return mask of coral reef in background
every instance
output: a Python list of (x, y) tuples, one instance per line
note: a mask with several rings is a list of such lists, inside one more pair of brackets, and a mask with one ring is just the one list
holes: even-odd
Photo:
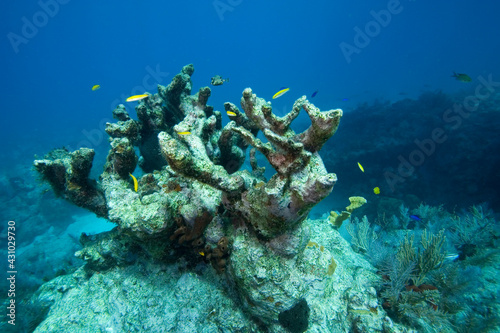
[[(293, 327), (299, 332), (312, 327), (325, 327), (334, 331), (382, 331), (387, 324), (384, 311), (377, 301), (374, 286), (378, 278), (368, 263), (350, 249), (348, 245), (326, 221), (311, 222), (306, 218), (311, 209), (330, 193), (336, 181), (336, 174), (328, 173), (318, 152), (338, 128), (342, 110), (320, 111), (304, 97), (298, 99), (289, 113), (280, 118), (273, 114), (271, 104), (256, 96), (250, 88), (244, 89), (241, 101), (242, 111), (231, 102), (223, 105), (231, 121), (222, 128), (222, 114), (206, 103), (212, 91), (206, 86), (191, 96), (193, 65), (187, 65), (166, 87), (159, 85), (158, 92), (143, 99), (136, 108), (138, 120), (132, 119), (121, 104), (112, 112), (118, 123), (107, 125), (106, 131), (111, 136), (111, 146), (103, 172), (97, 182), (88, 178), (93, 155), (91, 150), (83, 148), (75, 152), (55, 151), (34, 162), (38, 171), (62, 197), (101, 216), (105, 216), (118, 226), (112, 231), (94, 236), (81, 235), (82, 248), (76, 255), (88, 263), (82, 270), (45, 285), (32, 302), (38, 304), (62, 287), (68, 300), (98, 299), (101, 306), (97, 320), (106, 324), (104, 328), (131, 329), (126, 322), (146, 322), (148, 318), (120, 317), (111, 304), (93, 291), (101, 288), (95, 283), (113, 287), (123, 274), (141, 282), (142, 292), (131, 281), (126, 289), (140, 300), (152, 290), (169, 289), (158, 281), (144, 278), (144, 267), (165, 280), (164, 270), (182, 270), (187, 277), (194, 271), (205, 278), (195, 278), (203, 284), (212, 281), (217, 288), (227, 288), (227, 294), (259, 325), (277, 333)], [(176, 328), (188, 319), (195, 325), (221, 320), (224, 312), (215, 303), (183, 315), (194, 301), (180, 301), (178, 310), (166, 309), (166, 300), (174, 296), (165, 294), (152, 297), (147, 306), (175, 314)], [(83, 328), (90, 324), (86, 316), (76, 317), (69, 321), (59, 321), (70, 314), (72, 304), (57, 297), (48, 317), (42, 322), (40, 329), (59, 324), (61, 329)], [(311, 126), (302, 133), (295, 133), (289, 126), (303, 109), (311, 120)], [(277, 173), (268, 180), (264, 178), (263, 168), (257, 165), (256, 151), (264, 155)], [(130, 175), (138, 164), (144, 171), (135, 190)], [(253, 146), (250, 155), (251, 170), (240, 170), (245, 160), (248, 145)], [(112, 295), (124, 307), (146, 306), (125, 299)], [(227, 324), (235, 331), (241, 331), (243, 318)], [(300, 323), (291, 323), (289, 313), (301, 312)], [(197, 292), (200, 286), (176, 293), (177, 297)], [(267, 141), (257, 138), (260, 131)], [(135, 156), (135, 146), (140, 152), (140, 157)]]
[[(497, 190), (500, 185), (500, 176), (498, 172), (500, 143), (496, 125), (500, 122), (500, 93), (495, 93), (478, 105), (476, 110), (467, 114), (467, 119), (449, 116), (455, 105), (461, 105), (465, 97), (475, 95), (472, 89), (453, 96), (440, 91), (425, 91), (416, 99), (405, 98), (398, 101), (377, 101), (371, 104), (365, 103), (345, 112), (350, 116), (344, 118), (334, 140), (327, 142), (321, 153), (326, 169), (335, 168), (336, 175), (343, 180), (336, 185), (335, 192), (339, 197), (350, 197), (353, 193), (364, 196), (371, 204), (360, 209), (373, 221), (378, 212), (386, 211), (382, 201), (394, 199), (405, 201), (405, 205), (415, 208), (422, 202), (435, 206), (443, 204), (451, 211), (454, 207), (467, 207), (488, 201), (494, 211), (500, 211), (500, 197)], [(444, 141), (436, 142), (432, 141), (432, 134), (435, 129), (442, 129)], [(354, 171), (359, 161), (365, 168), (365, 173), (361, 174)], [(380, 187), (380, 195), (374, 195), (373, 187)], [(389, 217), (397, 212), (387, 212)]]
[[(377, 269), (382, 280), (377, 288), (381, 303), (391, 318), (395, 321), (412, 327), (420, 332), (433, 332), (437, 330), (445, 332), (497, 332), (500, 326), (500, 304), (497, 299), (500, 282), (498, 274), (500, 253), (499, 247), (500, 225), (484, 206), (473, 206), (468, 213), (450, 214), (441, 207), (433, 207), (421, 204), (418, 208), (411, 211), (404, 206), (400, 208), (401, 215), (385, 218), (392, 222), (382, 225), (370, 224), (365, 215), (360, 223), (356, 218), (349, 223), (355, 226), (347, 229), (352, 237), (351, 244), (354, 250), (364, 254)], [(408, 230), (405, 220), (410, 213), (419, 215), (423, 219), (418, 226)]]

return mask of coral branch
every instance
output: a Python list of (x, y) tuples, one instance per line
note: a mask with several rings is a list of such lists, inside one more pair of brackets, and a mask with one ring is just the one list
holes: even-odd
[(312, 152), (320, 150), (323, 145), (330, 137), (334, 135), (338, 127), (341, 118), (343, 114), (342, 110), (339, 109), (322, 112), (312, 104), (307, 101), (305, 95), (294, 103), (294, 110), (297, 106), (301, 105), (308, 114), (312, 123), (310, 127), (304, 132), (299, 135), (299, 139), (304, 145), (305, 149)]
[[(246, 128), (232, 126), (231, 129), (240, 135), (244, 140), (262, 153), (277, 172), (265, 186), (256, 186), (248, 188), (242, 195), (241, 202), (234, 203), (238, 210), (243, 212), (246, 220), (253, 225), (260, 234), (266, 237), (274, 237), (295, 227), (306, 217), (311, 208), (330, 193), (336, 181), (336, 175), (327, 173), (321, 159), (317, 153), (326, 140), (334, 134), (342, 113), (339, 109), (322, 113), (306, 100), (305, 96), (297, 100), (289, 113), (281, 118), (274, 116), (269, 104), (254, 94), (250, 88), (245, 88), (241, 102), (242, 107), (250, 120), (260, 128), (269, 142), (264, 143)], [(306, 109), (312, 121), (312, 126), (302, 134), (297, 135), (289, 127), (291, 123), (298, 115), (302, 108)], [(252, 167), (256, 170), (255, 158)]]
[(95, 181), (88, 178), (95, 153), (93, 149), (86, 148), (83, 148), (71, 153), (64, 149), (56, 149), (46, 155), (43, 160), (35, 160), (34, 165), (37, 170), (45, 180), (49, 182), (56, 193), (62, 196), (69, 201), (80, 207), (85, 208), (93, 212), (98, 216), (103, 217), (107, 217), (108, 211), (105, 198), (103, 193), (98, 187)]
[(111, 149), (109, 153), (107, 158), (107, 162), (104, 168), (106, 172), (118, 174), (122, 179), (128, 179), (130, 173), (132, 173), (136, 167), (138, 159), (135, 153), (133, 146), (127, 138), (116, 138), (111, 141)]
[(230, 192), (241, 191), (244, 185), (243, 180), (239, 177), (229, 175), (225, 169), (221, 166), (216, 165), (212, 163), (204, 151), (204, 149), (200, 151), (195, 148), (200, 145), (201, 139), (193, 135), (186, 136), (184, 140), (189, 143), (191, 149), (165, 132), (161, 132), (159, 135), (160, 146), (163, 154), (172, 168), (185, 176), (193, 178), (210, 185), (224, 192)]

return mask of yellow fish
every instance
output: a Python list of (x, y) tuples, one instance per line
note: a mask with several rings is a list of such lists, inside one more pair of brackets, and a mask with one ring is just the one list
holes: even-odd
[(380, 194), (380, 188), (379, 187), (375, 187), (373, 190), (376, 195)]
[(281, 96), (287, 92), (288, 92), (290, 88), (286, 88), (282, 89), (275, 94), (273, 95), (272, 99), (275, 99)]
[(201, 251), (198, 253), (202, 256), (205, 256), (205, 253), (202, 251)]
[(358, 164), (357, 162), (358, 166), (363, 173), (364, 171), (364, 169), (362, 165), (358, 162)]
[(178, 135), (189, 135), (192, 133), (188, 131), (183, 131), (185, 132), (177, 132)]
[(227, 115), (230, 116), (237, 116), (237, 114), (236, 113), (231, 111), (227, 111)]
[(470, 82), (473, 80), (466, 74), (453, 72), (455, 73), (451, 76), (453, 77), (457, 80), (463, 82)]
[(143, 95), (135, 95), (131, 96), (126, 99), (127, 102), (138, 101), (148, 97), (150, 95), (146, 94), (141, 94)]
[(138, 190), (138, 182), (136, 178), (137, 177), (135, 177), (131, 174), (129, 172), (130, 177), (133, 179), (134, 187), (134, 191), (137, 192)]
[(93, 87), (92, 85), (92, 89), (91, 87), (92, 91), (96, 91), (96, 90), (100, 89), (101, 86), (99, 85), (94, 85)]

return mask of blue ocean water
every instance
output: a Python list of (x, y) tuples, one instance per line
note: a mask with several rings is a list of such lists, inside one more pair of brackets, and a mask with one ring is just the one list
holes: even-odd
[[(500, 137), (498, 130), (500, 116), (499, 3), (491, 0), (481, 1), (426, 2), (418, 0), (376, 0), (368, 2), (336, 1), (191, 0), (179, 1), (100, 1), (42, 0), (25, 3), (7, 2), (1, 14), (3, 79), (0, 83), (3, 92), (0, 181), (3, 188), (2, 245), (8, 219), (35, 225), (35, 215), (52, 222), (56, 232), (65, 230), (68, 225), (76, 222), (85, 232), (85, 212), (55, 198), (51, 192), (37, 192), (43, 186), (31, 168), (34, 155), (42, 156), (53, 148), (66, 147), (71, 150), (89, 146), (97, 151), (91, 176), (98, 178), (110, 146), (104, 125), (112, 120), (111, 111), (129, 96), (146, 92), (155, 93), (157, 84), (167, 85), (185, 64), (194, 63), (193, 92), (208, 85), (213, 91), (208, 103), (222, 112), (226, 100), (238, 105), (243, 89), (250, 86), (258, 96), (271, 101), (275, 115), (283, 115), (290, 110), (295, 100), (305, 94), (322, 111), (339, 108), (345, 112), (338, 132), (321, 151), (327, 170), (336, 173), (339, 180), (331, 195), (316, 207), (311, 215), (318, 218), (333, 209), (342, 210), (349, 196), (363, 195), (373, 204), (365, 214), (380, 215), (382, 197), (401, 200), (412, 208), (422, 202), (456, 211), (466, 210), (471, 205), (486, 203), (496, 215), (500, 210), (498, 187), (500, 183)], [(35, 236), (45, 233), (45, 225), (39, 230), (35, 227), (23, 231), (20, 246), (30, 246)], [(299, 132), (310, 125), (309, 118), (302, 113), (292, 126)], [(210, 86), (210, 78), (216, 75), (231, 79), (220, 86)], [(453, 72), (466, 74), (472, 81), (466, 82), (452, 78)], [(271, 96), (284, 86), (291, 89), (274, 101)], [(38, 287), (45, 273), (26, 284)], [(134, 105), (126, 104), (128, 111), (135, 118)], [(448, 111), (461, 104), (467, 111)], [(373, 194), (375, 186), (381, 189), (381, 195)], [(361, 173), (356, 162), (362, 163), (365, 171)]]
[[(451, 4), (416, 1), (402, 1), (385, 25), (373, 30), (372, 35), (359, 51), (346, 58), (339, 45), (347, 43), (355, 47), (356, 27), (364, 31), (374, 19), (372, 12), (386, 11), (389, 1), (375, 1), (353, 5), (346, 1), (279, 2), (243, 1), (223, 1), (185, 1), (176, 4), (155, 2), (142, 4), (131, 1), (119, 1), (81, 3), (72, 1), (49, 8), (55, 14), (43, 16), (43, 1), (24, 4), (8, 3), (2, 14), (3, 45), (1, 55), (5, 71), (2, 89), (9, 93), (4, 100), (4, 121), (10, 125), (1, 132), (2, 140), (16, 143), (32, 134), (40, 139), (57, 136), (62, 130), (74, 134), (58, 144), (74, 144), (84, 137), (81, 130), (97, 128), (100, 121), (109, 115), (114, 101), (130, 94), (134, 87), (141, 85), (150, 68), (162, 73), (148, 82), (167, 84), (180, 67), (188, 63), (195, 63), (194, 89), (209, 84), (210, 77), (218, 74), (231, 78), (231, 84), (214, 89), (210, 102), (219, 110), (226, 100), (238, 101), (243, 88), (250, 86), (259, 94), (268, 98), (281, 86), (291, 87), (290, 92), (276, 103), (278, 108), (288, 106), (298, 97), (319, 90), (315, 102), (322, 108), (344, 107), (346, 97), (350, 107), (375, 98), (397, 100), (402, 92), (414, 98), (426, 87), (451, 92), (463, 89), (465, 85), (449, 78), (454, 71), (467, 73), (473, 77), (495, 73), (498, 65), (496, 53), (500, 42), (495, 36), (498, 26), (494, 2), (455, 1)], [(96, 83), (103, 87), (95, 93), (89, 89)], [(31, 32), (26, 23), (31, 21)]]

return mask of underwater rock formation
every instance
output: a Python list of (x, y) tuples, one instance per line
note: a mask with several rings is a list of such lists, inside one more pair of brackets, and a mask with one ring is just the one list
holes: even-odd
[[(142, 275), (139, 263), (146, 262), (155, 271), (164, 270), (155, 266), (184, 260), (183, 270), (199, 269), (204, 274), (218, 274), (226, 280), (225, 288), (257, 322), (278, 332), (282, 331), (279, 318), (286, 318), (291, 309), (305, 309), (303, 302), (318, 308), (325, 289), (343, 309), (324, 309), (323, 317), (339, 310), (345, 318), (348, 305), (356, 303), (360, 311), (377, 313), (368, 324), (360, 318), (331, 323), (312, 310), (310, 325), (322, 325), (343, 330), (374, 328), (381, 331), (383, 312), (377, 312), (376, 296), (363, 294), (377, 278), (366, 261), (351, 266), (354, 254), (346, 242), (325, 222), (322, 233), (335, 240), (316, 239), (325, 245), (315, 247), (310, 239), (320, 237), (311, 230), (321, 226), (303, 223), (311, 209), (331, 192), (337, 179), (335, 174), (327, 172), (318, 151), (336, 131), (342, 114), (341, 110), (320, 111), (303, 96), (295, 102), (291, 111), (283, 117), (274, 116), (270, 103), (256, 96), (250, 88), (244, 89), (241, 101), (242, 112), (234, 104), (224, 103), (231, 121), (222, 128), (222, 114), (206, 103), (212, 91), (206, 86), (191, 96), (193, 65), (187, 65), (166, 87), (158, 85), (158, 93), (141, 100), (136, 108), (138, 120), (133, 120), (121, 104), (112, 112), (117, 124), (107, 124), (106, 132), (111, 136), (111, 147), (103, 172), (97, 182), (88, 179), (94, 151), (83, 148), (74, 153), (55, 151), (34, 162), (37, 169), (56, 191), (75, 204), (107, 218), (118, 226), (110, 232), (95, 236), (82, 236), (81, 241), (84, 246), (76, 255), (87, 261), (86, 271), (92, 278), (82, 284), (113, 284), (112, 280), (127, 270), (139, 279)], [(296, 133), (289, 127), (302, 110), (306, 110), (312, 125), (302, 133)], [(263, 168), (256, 163), (256, 151), (264, 155), (277, 173), (268, 180), (263, 177)], [(364, 275), (364, 285), (355, 288), (349, 285), (361, 269)], [(248, 145), (254, 146), (249, 154), (252, 171), (240, 170), (245, 160)], [(144, 172), (135, 185), (130, 177), (138, 163)], [(76, 294), (87, 299), (94, 297), (84, 289), (73, 287)], [(59, 306), (47, 323), (54, 322), (56, 316), (64, 316), (65, 308)], [(345, 295), (357, 291), (360, 295), (353, 301)], [(219, 318), (219, 312), (208, 312), (203, 315), (210, 317)], [(268, 142), (263, 142), (257, 137), (260, 130)], [(147, 287), (156, 286), (157, 282), (148, 280)], [(136, 156), (134, 147), (138, 147), (141, 157)], [(301, 329), (308, 326), (304, 319), (300, 325)], [(94, 277), (98, 270), (101, 277)]]
[[(125, 265), (126, 257), (117, 258), (115, 267), (96, 266), (97, 271), (82, 268), (71, 274), (58, 277), (42, 286), (30, 301), (31, 306), (41, 313), (51, 312), (42, 321), (35, 332), (53, 331), (68, 332), (88, 332), (97, 330), (119, 332), (146, 331), (157, 332), (218, 332), (303, 332), (305, 327), (312, 332), (405, 332), (399, 325), (394, 323), (388, 318), (379, 301), (374, 287), (379, 278), (372, 266), (358, 254), (353, 251), (350, 246), (326, 220), (306, 221), (302, 227), (310, 230), (311, 239), (295, 258), (283, 257), (262, 244), (246, 230), (240, 230), (234, 243), (230, 260), (233, 272), (228, 270), (222, 276), (209, 266), (205, 267), (189, 268), (189, 261), (161, 262), (139, 257), (133, 264)], [(100, 247), (113, 248), (112, 244), (107, 245), (98, 237), (87, 241), (100, 243)], [(289, 317), (290, 310), (299, 316), (296, 321)], [(304, 300), (310, 309), (308, 318), (303, 306)]]

